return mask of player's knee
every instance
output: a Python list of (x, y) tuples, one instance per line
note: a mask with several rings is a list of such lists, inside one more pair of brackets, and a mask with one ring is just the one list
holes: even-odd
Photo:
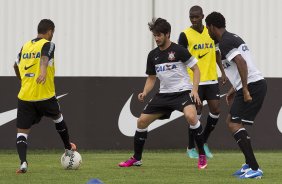
[(210, 111), (211, 114), (215, 115), (215, 116), (220, 114), (220, 108), (218, 107), (214, 108), (211, 108)]
[(146, 119), (142, 118), (138, 118), (137, 123), (137, 127), (140, 129), (144, 129), (148, 127), (148, 122), (144, 120)]
[(198, 118), (196, 114), (191, 114), (193, 113), (189, 114), (186, 114), (185, 117), (189, 124), (193, 126), (194, 125), (198, 122)]
[(227, 125), (230, 132), (234, 132), (239, 129), (242, 125), (241, 124), (232, 122), (227, 120)]
[(18, 128), (17, 131), (18, 134), (28, 135), (30, 131), (30, 127), (29, 129), (24, 129)]

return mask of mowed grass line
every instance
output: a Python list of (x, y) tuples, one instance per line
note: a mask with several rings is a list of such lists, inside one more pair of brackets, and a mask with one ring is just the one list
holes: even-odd
[(197, 160), (187, 158), (184, 151), (174, 150), (153, 151), (145, 150), (143, 157), (143, 164), (141, 167), (121, 168), (116, 165), (121, 161), (126, 160), (132, 154), (128, 151), (80, 151), (83, 159), (82, 167), (78, 170), (65, 170), (61, 168), (60, 161), (61, 152), (57, 151), (29, 151), (28, 156), (29, 166), (27, 174), (15, 174), (15, 171), (18, 166), (18, 157), (15, 151), (0, 151), (0, 183), (4, 184), (85, 184), (90, 178), (98, 178), (106, 184), (172, 184), (201, 183), (216, 184), (220, 183), (224, 184), (241, 183), (277, 184), (282, 183), (282, 151), (256, 151), (256, 155), (259, 162), (264, 173), (264, 177), (260, 180), (249, 179), (245, 180), (240, 180), (232, 176), (232, 173), (240, 167), (243, 161), (243, 157), (241, 153), (236, 151), (230, 151), (226, 152), (216, 151), (213, 159), (208, 160), (208, 168), (205, 170), (197, 170)]

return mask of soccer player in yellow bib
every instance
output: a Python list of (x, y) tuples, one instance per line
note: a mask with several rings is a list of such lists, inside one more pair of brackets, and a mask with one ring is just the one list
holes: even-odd
[[(219, 102), (220, 98), (220, 94), (218, 80), (217, 69), (216, 64), (218, 65), (221, 71), (222, 75), (222, 83), (224, 84), (227, 79), (223, 68), (220, 59), (220, 52), (216, 47), (214, 42), (209, 36), (207, 28), (203, 25), (202, 21), (204, 17), (203, 11), (200, 6), (194, 6), (190, 8), (189, 15), (190, 20), (192, 25), (181, 33), (179, 37), (178, 43), (188, 49), (193, 56), (198, 59), (198, 64), (201, 74), (200, 82), (198, 92), (202, 103), (205, 99), (207, 101), (209, 108), (209, 114), (207, 118), (207, 122), (204, 131), (204, 147), (206, 154), (207, 158), (212, 158), (213, 156), (208, 147), (207, 142), (208, 138), (210, 134), (214, 129), (218, 121), (220, 113)], [(198, 158), (198, 154), (195, 148), (195, 140), (190, 128), (189, 126), (188, 131), (189, 143), (187, 149), (187, 155), (191, 158)], [(197, 106), (197, 111), (198, 119), (200, 119), (202, 112), (202, 104)], [(193, 80), (193, 73), (189, 68), (188, 70), (191, 80)]]
[(30, 40), (24, 44), (18, 56), (18, 58), (14, 66), (15, 72), (21, 83), (21, 88), (18, 97), (17, 126), (17, 137), (16, 144), (19, 157), (21, 162), (19, 168), (15, 173), (26, 173), (28, 164), (26, 159), (27, 147), (27, 141), (28, 135), (33, 124), (38, 124), (43, 116), (49, 117), (54, 121), (56, 129), (64, 143), (65, 153), (71, 155), (76, 148), (76, 147), (72, 142), (70, 144), (68, 130), (66, 124), (60, 111), (60, 107), (57, 100), (55, 93), (54, 75), (55, 71), (54, 58), (55, 44), (51, 42), (55, 28), (54, 23), (48, 19), (42, 19), (38, 25), (38, 33), (37, 38)]

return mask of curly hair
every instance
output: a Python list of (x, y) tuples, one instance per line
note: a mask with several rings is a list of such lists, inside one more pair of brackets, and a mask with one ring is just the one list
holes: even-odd
[(221, 13), (217, 12), (213, 12), (211, 13), (206, 17), (205, 21), (207, 26), (213, 25), (214, 26), (218, 28), (225, 28), (226, 26), (226, 22), (224, 17)]

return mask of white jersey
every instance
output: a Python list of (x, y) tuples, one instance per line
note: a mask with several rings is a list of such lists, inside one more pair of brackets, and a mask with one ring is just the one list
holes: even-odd
[(247, 82), (248, 84), (254, 82), (264, 79), (262, 74), (255, 66), (249, 49), (243, 40), (238, 36), (236, 34), (230, 33), (226, 31), (227, 32), (224, 32), (222, 36), (222, 40), (218, 43), (222, 58), (222, 63), (226, 74), (234, 89), (238, 90), (242, 88), (242, 84), (241, 79), (236, 63), (233, 61), (234, 57), (240, 54), (244, 59), (246, 62), (248, 70), (248, 75)]
[(160, 88), (159, 93), (171, 93), (184, 91), (191, 90), (193, 86), (190, 82), (190, 78), (187, 71), (187, 66), (190, 68), (194, 66), (198, 61), (191, 55), (187, 49), (183, 47), (172, 42), (170, 46), (165, 50), (162, 51), (158, 48), (151, 51), (148, 56), (147, 63), (147, 67), (146, 74), (151, 75), (156, 75), (160, 81)]

